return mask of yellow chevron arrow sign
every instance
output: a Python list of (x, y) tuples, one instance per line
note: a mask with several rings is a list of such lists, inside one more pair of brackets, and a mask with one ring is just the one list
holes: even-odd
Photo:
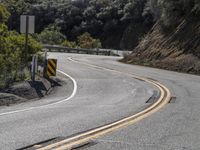
[(57, 63), (57, 59), (48, 59), (47, 62), (47, 73), (46, 73), (48, 77), (52, 76), (56, 76)]

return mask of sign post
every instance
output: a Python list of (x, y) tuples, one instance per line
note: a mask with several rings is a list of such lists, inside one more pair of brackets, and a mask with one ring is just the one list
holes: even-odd
[[(25, 45), (24, 58), (26, 60), (24, 60), (26, 64), (28, 61), (28, 34), (33, 34), (35, 29), (35, 17), (33, 16), (25, 15), (21, 15), (20, 20), (20, 32), (24, 34), (25, 34)], [(31, 73), (32, 77), (32, 81), (35, 81), (35, 73), (37, 65), (36, 63), (37, 61), (36, 59), (38, 58), (35, 56), (33, 56), (32, 61)]]
[(25, 28), (26, 26), (25, 37), (25, 59), (27, 59), (28, 45), (28, 38), (29, 24), (29, 18), (30, 17), (26, 16), (26, 24)]
[(25, 52), (24, 56), (26, 60), (24, 61), (27, 61), (28, 53), (28, 34), (33, 34), (35, 29), (35, 18), (34, 16), (22, 15), (21, 14), (20, 21), (20, 32), (25, 34)]

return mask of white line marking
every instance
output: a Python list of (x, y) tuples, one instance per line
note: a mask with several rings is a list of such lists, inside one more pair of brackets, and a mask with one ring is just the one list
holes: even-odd
[(70, 97), (67, 98), (54, 103), (44, 105), (33, 107), (28, 108), (19, 110), (13, 111), (2, 113), (0, 113), (0, 116), (8, 115), (11, 114), (23, 112), (28, 111), (35, 109), (44, 108), (42, 107), (47, 107), (62, 103), (68, 101), (74, 97), (77, 91), (77, 83), (74, 78), (73, 78), (69, 75), (65, 73), (62, 71), (59, 70), (57, 71), (71, 79), (73, 83), (74, 87), (73, 91)]

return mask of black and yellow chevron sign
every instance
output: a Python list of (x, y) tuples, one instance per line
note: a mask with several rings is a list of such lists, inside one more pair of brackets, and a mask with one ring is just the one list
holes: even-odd
[(47, 75), (48, 77), (52, 76), (56, 76), (57, 62), (57, 60), (55, 59), (48, 59), (47, 62)]

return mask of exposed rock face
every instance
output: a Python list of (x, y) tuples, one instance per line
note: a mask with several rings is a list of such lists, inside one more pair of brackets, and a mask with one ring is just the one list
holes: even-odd
[(200, 18), (198, 15), (194, 16), (192, 14), (181, 20), (177, 26), (169, 28), (163, 28), (161, 23), (157, 22), (152, 29), (146, 36), (142, 41), (136, 48), (131, 55), (124, 59), (127, 62), (136, 64), (140, 64), (157, 67), (167, 69), (186, 72), (195, 73), (200, 73)]
[(173, 1), (175, 0), (150, 0), (151, 4), (152, 11), (157, 21), (151, 30), (134, 50), (132, 54), (123, 59), (129, 63), (146, 65), (156, 67), (172, 70), (179, 71), (194, 73), (200, 74), (200, 1), (194, 0), (189, 0), (185, 1), (181, 0)]

